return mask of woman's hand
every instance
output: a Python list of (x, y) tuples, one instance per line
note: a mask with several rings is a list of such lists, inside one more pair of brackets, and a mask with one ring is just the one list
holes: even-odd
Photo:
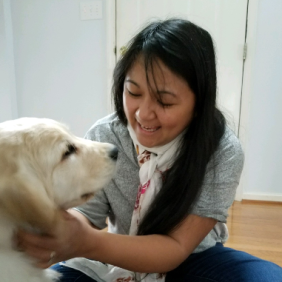
[(60, 220), (49, 234), (44, 234), (42, 235), (28, 232), (23, 230), (19, 230), (16, 237), (16, 243), (19, 249), (23, 251), (35, 259), (37, 267), (44, 268), (50, 267), (52, 264), (75, 257), (82, 256), (87, 253), (87, 241), (95, 235), (95, 231), (88, 220), (80, 213), (74, 210), (70, 210), (68, 211), (60, 211), (62, 220)]

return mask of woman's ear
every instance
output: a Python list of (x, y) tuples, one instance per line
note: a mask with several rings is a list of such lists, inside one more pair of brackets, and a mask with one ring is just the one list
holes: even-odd
[(53, 227), (57, 218), (58, 211), (51, 199), (49, 197), (44, 187), (40, 181), (29, 181), (12, 176), (11, 178), (1, 179), (0, 182), (0, 212), (5, 214), (13, 221), (17, 224), (27, 224), (36, 228), (45, 233)]

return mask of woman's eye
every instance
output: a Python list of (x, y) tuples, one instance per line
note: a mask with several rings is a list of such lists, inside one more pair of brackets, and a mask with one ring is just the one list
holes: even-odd
[(160, 100), (156, 101), (161, 105), (161, 107), (165, 108), (169, 108), (169, 107), (173, 106), (173, 104), (165, 103)]
[(63, 159), (65, 159), (71, 155), (72, 154), (76, 153), (77, 149), (73, 144), (68, 144), (67, 148), (67, 152), (66, 150), (63, 155)]
[(135, 97), (139, 97), (142, 95), (133, 93), (127, 89), (127, 91), (131, 96)]

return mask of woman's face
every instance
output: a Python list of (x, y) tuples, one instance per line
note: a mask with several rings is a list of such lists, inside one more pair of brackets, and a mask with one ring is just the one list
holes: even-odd
[[(191, 121), (194, 115), (195, 97), (187, 82), (182, 78), (175, 74), (159, 60), (153, 66), (154, 75), (152, 75), (152, 71), (148, 71), (149, 86), (146, 75), (143, 58), (139, 57), (132, 66), (126, 75), (124, 83), (123, 100), (124, 111), (127, 119), (134, 131), (139, 142), (146, 147), (152, 147), (164, 145), (168, 143), (178, 136), (188, 125)], [(161, 99), (158, 98), (160, 95)]]

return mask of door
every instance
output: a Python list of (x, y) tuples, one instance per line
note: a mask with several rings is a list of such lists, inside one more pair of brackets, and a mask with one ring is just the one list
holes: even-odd
[(217, 57), (218, 87), (218, 98), (217, 102), (220, 108), (224, 113), (228, 121), (231, 128), (238, 134), (239, 119), (240, 115), (241, 93), (243, 64), (243, 54), (245, 39), (245, 33), (247, 5), (248, 0), (231, 0), (227, 1), (223, 0), (116, 0), (116, 35), (117, 59), (122, 49), (135, 33), (145, 24), (154, 19), (164, 19), (170, 17), (181, 17), (189, 20), (209, 31), (214, 40)]

